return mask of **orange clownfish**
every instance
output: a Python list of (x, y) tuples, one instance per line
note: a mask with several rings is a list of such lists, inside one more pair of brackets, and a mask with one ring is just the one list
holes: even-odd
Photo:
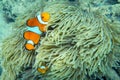
[(43, 74), (45, 74), (48, 69), (48, 67), (46, 66), (42, 66), (38, 68), (37, 67), (37, 71)]
[(47, 25), (50, 18), (50, 14), (47, 12), (42, 12), (42, 13), (34, 18), (29, 19), (26, 24), (27, 26), (27, 30), (28, 31), (24, 32), (24, 37), (27, 41), (25, 45), (25, 48), (28, 50), (34, 50), (35, 49), (35, 45), (38, 44), (41, 37), (41, 34), (44, 32), (46, 32), (46, 25)]

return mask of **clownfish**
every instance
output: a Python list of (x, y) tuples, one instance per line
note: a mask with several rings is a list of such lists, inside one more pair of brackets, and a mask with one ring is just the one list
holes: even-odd
[(25, 45), (25, 48), (28, 50), (34, 50), (35, 49), (35, 45), (38, 44), (41, 37), (41, 34), (44, 32), (46, 32), (46, 25), (47, 25), (50, 18), (50, 14), (47, 12), (42, 12), (42, 13), (33, 18), (32, 18), (28, 20), (27, 21), (26, 26), (27, 24), (27, 31), (25, 31), (23, 35), (24, 37), (27, 41)]
[(38, 68), (37, 67), (37, 71), (43, 74), (45, 74), (48, 69), (48, 67), (46, 66), (42, 66)]

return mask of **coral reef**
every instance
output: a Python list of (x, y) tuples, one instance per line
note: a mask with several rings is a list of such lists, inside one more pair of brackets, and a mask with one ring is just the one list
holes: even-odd
[[(120, 35), (119, 37), (120, 31), (120, 22), (118, 17), (120, 12), (119, 4), (113, 3), (116, 5), (108, 5), (112, 2), (100, 0), (61, 0), (62, 1), (56, 0), (50, 0), (43, 2), (45, 1), (40, 0), (39, 3), (35, 3), (35, 5), (30, 6), (29, 9), (24, 12), (26, 14), (23, 14), (19, 15), (15, 21), (15, 24), (13, 26), (14, 30), (11, 32), (13, 32), (9, 37), (5, 39), (3, 44), (2, 47), (2, 52), (1, 56), (2, 60), (2, 65), (3, 71), (1, 76), (1, 80), (34, 80), (39, 79), (48, 80), (52, 79), (53, 80), (93, 80), (100, 79), (104, 78), (108, 80), (120, 80), (120, 45)], [(46, 11), (50, 13), (51, 14), (51, 18), (47, 26), (47, 31), (45, 37), (42, 38), (40, 42), (37, 46), (37, 50), (29, 51), (25, 49), (24, 45), (26, 41), (23, 37), (23, 33), (25, 32), (26, 28), (26, 21), (37, 13), (42, 11)], [(37, 70), (38, 67), (42, 66), (42, 64), (46, 64), (49, 68), (46, 74), (40, 74)], [(40, 5), (38, 4), (43, 4), (44, 2), (44, 5)]]
[(12, 1), (6, 0), (1, 0), (0, 3), (1, 5), (0, 6), (1, 10), (5, 11), (4, 12), (4, 16), (8, 22), (14, 22), (16, 17), (19, 15), (24, 13), (29, 7), (34, 5), (34, 4), (38, 2), (37, 0), (10, 0)]

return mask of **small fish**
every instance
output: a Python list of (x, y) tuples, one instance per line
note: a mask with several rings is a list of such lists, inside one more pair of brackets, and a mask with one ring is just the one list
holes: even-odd
[(34, 18), (29, 19), (26, 24), (27, 26), (27, 31), (23, 33), (25, 34), (23, 35), (24, 37), (27, 41), (26, 45), (25, 43), (25, 48), (28, 50), (34, 50), (35, 49), (35, 45), (38, 44), (40, 39), (43, 32), (46, 32), (46, 25), (47, 25), (50, 18), (50, 14), (47, 12), (43, 12), (39, 15), (38, 15)]
[(46, 66), (42, 66), (38, 68), (37, 67), (37, 71), (43, 74), (45, 74), (48, 69), (48, 67)]

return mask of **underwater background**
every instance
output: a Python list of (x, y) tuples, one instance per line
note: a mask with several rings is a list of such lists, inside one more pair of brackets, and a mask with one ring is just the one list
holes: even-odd
[[(20, 30), (22, 31), (26, 31), (23, 28), (23, 27), (17, 27), (17, 20), (21, 21), (21, 24), (18, 24), (18, 26), (23, 26), (22, 23), (22, 21), (26, 21), (29, 17), (33, 17), (34, 14), (33, 13), (37, 13), (40, 9), (35, 9), (39, 7), (37, 7), (33, 7), (34, 11), (33, 9), (34, 12), (32, 12), (32, 11), (31, 7), (34, 6), (37, 4), (37, 6), (39, 5), (45, 7), (45, 8), (46, 11), (47, 9), (46, 8), (49, 8), (48, 6), (46, 7), (44, 6), (46, 5), (39, 4), (41, 3), (42, 2), (49, 2), (49, 4), (47, 4), (51, 6), (53, 4), (59, 4), (59, 2), (64, 1), (62, 2), (67, 1), (69, 5), (73, 6), (77, 6), (80, 4), (87, 5), (87, 7), (83, 7), (83, 12), (85, 8), (86, 11), (87, 9), (88, 11), (89, 7), (94, 8), (93, 11), (96, 9), (96, 11), (99, 7), (101, 10), (101, 14), (104, 12), (105, 15), (103, 16), (108, 17), (106, 18), (112, 22), (119, 23), (120, 23), (120, 10), (118, 7), (120, 7), (120, 0), (0, 0), (0, 59), (1, 63), (6, 64), (3, 60), (5, 55), (3, 53), (7, 53), (6, 52), (2, 50), (5, 50), (7, 51), (4, 46), (6, 46), (2, 43), (8, 39), (9, 40), (10, 40), (10, 36), (16, 33), (11, 32), (16, 30), (16, 29), (13, 28), (16, 28), (12, 26), (16, 26), (17, 28), (18, 30), (19, 28), (21, 29), (16, 31), (18, 31), (20, 33)], [(98, 68), (99, 73), (97, 73), (93, 71), (94, 74), (92, 74), (92, 69), (90, 74), (88, 73), (87, 72), (87, 68), (85, 73), (80, 75), (84, 76), (82, 75), (86, 74), (87, 78), (83, 77), (79, 78), (70, 78), (72, 79), (65, 78), (65, 76), (62, 78), (56, 75), (52, 77), (56, 77), (56, 76), (58, 77), (52, 80), (120, 80), (120, 60), (120, 55), (117, 54), (116, 54), (119, 58), (115, 58), (118, 59), (117, 64), (117, 68), (116, 66), (114, 67), (113, 65), (112, 69), (114, 70), (113, 73), (114, 74), (110, 73), (114, 77), (110, 77), (107, 73), (102, 74), (102, 70), (101, 72)], [(24, 68), (21, 72), (21, 66), (20, 69), (18, 69), (16, 68), (16, 72), (14, 72), (18, 74), (13, 74), (15, 75), (17, 75), (17, 77), (9, 79), (10, 78), (1, 78), (0, 80), (48, 80), (52, 79), (51, 75), (55, 74), (57, 71), (46, 75), (42, 75), (31, 70), (33, 66), (31, 67), (35, 61), (35, 58), (32, 60), (31, 58), (31, 62), (33, 63), (30, 63), (28, 67), (24, 67)], [(51, 23), (47, 26), (56, 25), (54, 26), (59, 25), (59, 21), (57, 24), (57, 22), (56, 15), (55, 18), (52, 23), (52, 20), (50, 21)], [(43, 64), (41, 63), (42, 59), (38, 59), (38, 60), (34, 65), (36, 69), (36, 66)], [(23, 15), (28, 16), (25, 20), (20, 20), (24, 17), (20, 17)], [(3, 67), (0, 67), (0, 76), (3, 72)], [(9, 49), (8, 51), (13, 50), (10, 45), (10, 48), (8, 43), (7, 48), (9, 47)], [(37, 50), (38, 52), (39, 53), (41, 49), (47, 49), (48, 48), (44, 47)], [(37, 54), (37, 53), (33, 51), (32, 53), (36, 53), (29, 56), (36, 56)], [(116, 32), (115, 36), (116, 35), (120, 34), (120, 32)], [(43, 38), (43, 42), (48, 40), (47, 39), (45, 36), (45, 41)], [(50, 3), (53, 1), (57, 1), (57, 3)], [(26, 12), (30, 10), (31, 10), (29, 13), (31, 13), (30, 15)], [(119, 42), (115, 44), (119, 46), (120, 46)], [(7, 75), (6, 73), (2, 75), (3, 77)], [(73, 8), (71, 7), (70, 9), (71, 13)], [(27, 51), (24, 53), (31, 53), (31, 52)], [(27, 61), (25, 65), (23, 63), (23, 67), (24, 66), (29, 63), (27, 63)], [(77, 74), (77, 71), (76, 73), (72, 73), (71, 71), (71, 74)], [(54, 14), (54, 12), (51, 11), (51, 14)], [(57, 16), (57, 12), (55, 12), (55, 16), (56, 14)], [(116, 29), (120, 29), (120, 27), (115, 29), (117, 31)], [(57, 74), (60, 75), (65, 74), (63, 73), (61, 74)], [(55, 64), (55, 69), (57, 69), (56, 66)], [(63, 16), (61, 17), (60, 15), (60, 18), (63, 18)], [(69, 73), (65, 75), (70, 75)], [(46, 76), (49, 76), (47, 79)], [(72, 20), (74, 21), (74, 17)], [(24, 24), (27, 22), (23, 22)], [(56, 34), (57, 36), (57, 32), (55, 32)], [(12, 75), (12, 74), (8, 73), (9, 74), (11, 75), (8, 76)], [(78, 16), (77, 14), (74, 15)], [(120, 49), (119, 47), (116, 48)], [(120, 54), (119, 51), (117, 52)], [(53, 63), (51, 62), (52, 63), (48, 65), (50, 65)], [(113, 7), (116, 6), (118, 6), (117, 7)], [(49, 11), (50, 11), (49, 9), (47, 10)], [(56, 21), (54, 21), (55, 19), (56, 19)], [(106, 35), (108, 34), (106, 33), (105, 33)], [(120, 37), (118, 38), (119, 40), (120, 38)], [(117, 42), (117, 40), (114, 41)], [(24, 44), (24, 43), (25, 42), (21, 43)], [(44, 53), (45, 50), (43, 50)], [(69, 67), (69, 65), (66, 66)], [(17, 70), (19, 71), (18, 73), (17, 71)], [(32, 73), (35, 72), (35, 74)], [(63, 12), (64, 14), (64, 9)], [(25, 51), (24, 48), (23, 50)], [(46, 53), (47, 55), (47, 50)], [(46, 57), (45, 59), (47, 60)], [(77, 66), (72, 66), (75, 67)], [(59, 8), (58, 10), (60, 10)], [(66, 9), (65, 11), (67, 11)], [(120, 26), (119, 24), (118, 26)], [(15, 41), (14, 39), (13, 41)], [(51, 46), (50, 44), (49, 46)], [(53, 45), (52, 47), (54, 47)], [(65, 60), (67, 61), (67, 59)], [(67, 62), (65, 63), (67, 64)], [(87, 64), (89, 64), (88, 62)], [(60, 64), (59, 66), (61, 66)], [(6, 69), (5, 67), (4, 69)], [(69, 15), (69, 12), (68, 13)], [(51, 43), (52, 45), (52, 42)], [(3, 49), (2, 48), (3, 46)], [(19, 53), (19, 50), (18, 51)], [(17, 54), (17, 51), (16, 52)], [(57, 62), (56, 63), (57, 65)], [(58, 63), (59, 65), (59, 62)], [(38, 63), (40, 64), (37, 64)], [(101, 76), (98, 76), (99, 75)]]

